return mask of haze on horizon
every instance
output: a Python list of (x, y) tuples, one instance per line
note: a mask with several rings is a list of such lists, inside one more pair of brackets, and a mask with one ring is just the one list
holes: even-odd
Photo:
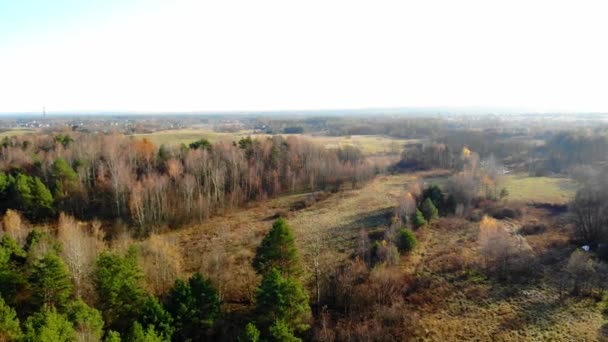
[(103, 110), (126, 111), (249, 111), (264, 110), (415, 107), (484, 107), (533, 108), (540, 111), (607, 111), (608, 47), (604, 42), (608, 26), (606, 6), (602, 1), (423, 1), (220, 1), (153, 1), (135, 0), (79, 1), (67, 0), (47, 1), (24, 0), (0, 2), (0, 112), (39, 112), (44, 105), (50, 111)]

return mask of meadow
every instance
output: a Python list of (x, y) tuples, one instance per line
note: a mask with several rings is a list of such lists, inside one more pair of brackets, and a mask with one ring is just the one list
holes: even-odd
[[(393, 272), (403, 272), (403, 276), (422, 278), (429, 283), (427, 288), (408, 300), (408, 314), (417, 317), (417, 334), (430, 341), (463, 340), (474, 338), (485, 340), (507, 341), (526, 340), (595, 340), (603, 322), (602, 316), (590, 300), (562, 299), (554, 288), (548, 285), (551, 279), (541, 279), (533, 284), (504, 283), (474, 271), (480, 258), (477, 238), (479, 231), (478, 224), (459, 218), (443, 218), (432, 225), (417, 233), (420, 245), (415, 252), (401, 257), (400, 264)], [(256, 277), (250, 265), (256, 248), (276, 217), (283, 216), (293, 229), (307, 269), (312, 270), (310, 254), (317, 249), (321, 249), (321, 261), (327, 269), (338, 267), (356, 253), (362, 232), (369, 234), (380, 233), (390, 226), (395, 204), (410, 183), (420, 181), (427, 184), (445, 183), (445, 171), (427, 171), (378, 176), (359, 189), (345, 190), (301, 208), (297, 204), (310, 197), (312, 193), (292, 194), (256, 203), (244, 209), (232, 211), (184, 229), (159, 235), (165, 240), (178, 245), (184, 254), (185, 270), (191, 272), (220, 265), (227, 278), (220, 281), (225, 298), (232, 313), (241, 311), (252, 299), (253, 290), (247, 281)], [(573, 189), (562, 190), (564, 180), (541, 179), (514, 176), (506, 178), (517, 185), (540, 183), (553, 195), (544, 199), (531, 191), (515, 191), (518, 201), (531, 202), (548, 199), (566, 200)], [(573, 249), (564, 238), (566, 232), (561, 228), (525, 237), (536, 253), (570, 253)], [(558, 219), (550, 210), (529, 206), (526, 215), (510, 223), (518, 226), (541, 223), (560, 228)], [(537, 266), (557, 272), (561, 264), (548, 263)]]
[[(318, 142), (329, 148), (336, 148), (348, 145), (360, 148), (365, 155), (382, 154), (400, 154), (404, 145), (417, 142), (417, 140), (407, 139), (403, 139), (372, 135), (332, 136), (325, 136), (305, 134), (280, 134), (283, 136), (295, 136), (308, 138)], [(158, 146), (163, 144), (167, 145), (176, 146), (183, 144), (187, 144), (200, 139), (206, 139), (213, 143), (222, 141), (227, 142), (235, 141), (248, 136), (255, 138), (261, 138), (270, 137), (270, 135), (264, 134), (255, 134), (251, 131), (242, 131), (231, 133), (216, 132), (206, 129), (183, 129), (179, 130), (174, 130), (160, 131), (152, 133), (138, 134), (131, 135), (137, 138), (144, 138), (148, 139)]]
[(503, 178), (504, 186), (509, 193), (508, 199), (516, 201), (533, 202), (559, 204), (564, 204), (571, 200), (576, 192), (578, 185), (575, 181), (569, 178), (561, 177), (533, 177), (523, 174), (517, 174), (513, 175), (508, 175)]

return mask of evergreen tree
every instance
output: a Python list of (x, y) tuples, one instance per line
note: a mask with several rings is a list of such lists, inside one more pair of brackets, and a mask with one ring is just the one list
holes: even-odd
[(174, 319), (175, 333), (175, 338), (179, 340), (201, 340), (213, 326), (220, 314), (220, 302), (217, 292), (209, 280), (204, 278), (200, 273), (196, 273), (186, 282), (180, 279), (176, 280), (175, 285), (169, 294), (167, 302), (167, 309), (172, 315)]
[(17, 293), (25, 284), (25, 280), (19, 271), (19, 267), (22, 263), (26, 253), (19, 247), (14, 239), (7, 235), (3, 235), (0, 241), (0, 297), (3, 296), (11, 305), (15, 305)]
[(120, 332), (125, 332), (129, 329), (131, 320), (139, 316), (140, 309), (145, 299), (145, 291), (142, 285), (143, 274), (137, 262), (137, 250), (132, 246), (124, 257), (104, 251), (98, 258), (94, 275), (94, 280), (99, 299), (99, 306), (102, 311), (104, 319), (109, 327)]
[(15, 208), (23, 211), (27, 213), (33, 208), (34, 198), (31, 187), (31, 178), (24, 174), (20, 173), (14, 178), (12, 186), (15, 199)]
[(0, 295), (0, 341), (9, 341), (18, 340), (21, 335), (21, 330), (17, 316), (15, 310), (10, 307), (5, 303), (4, 299)]
[(274, 223), (270, 231), (266, 234), (256, 252), (253, 262), (253, 266), (257, 273), (263, 276), (267, 274), (275, 267), (284, 277), (297, 277), (301, 275), (302, 271), (299, 259), (299, 255), (292, 232), (283, 218), (279, 218)]
[(53, 163), (51, 172), (53, 180), (53, 192), (55, 199), (59, 202), (63, 202), (67, 197), (73, 188), (77, 185), (78, 175), (70, 165), (62, 158), (58, 157)]
[(25, 324), (25, 328), (23, 341), (28, 342), (70, 342), (75, 340), (75, 332), (71, 323), (65, 316), (61, 315), (53, 308), (43, 308), (41, 312), (36, 313), (28, 318)]
[(138, 322), (134, 322), (132, 327), (129, 342), (165, 342), (170, 340), (164, 338), (156, 332), (153, 325), (148, 325), (144, 331), (142, 325)]
[(37, 177), (33, 177), (35, 178), (31, 178), (31, 191), (33, 198), (33, 202), (31, 208), (27, 209), (26, 207), (26, 212), (29, 212), (31, 217), (35, 219), (41, 219), (49, 216), (54, 215), (54, 209), (53, 204), (54, 200), (52, 195), (50, 191), (42, 181)]
[(260, 340), (260, 332), (258, 328), (254, 324), (250, 322), (245, 327), (245, 329), (243, 333), (239, 338), (239, 342), (259, 342)]
[(34, 264), (29, 280), (33, 294), (33, 303), (38, 307), (44, 306), (62, 308), (67, 304), (68, 299), (73, 293), (73, 286), (70, 279), (70, 275), (65, 265), (59, 256), (53, 253), (47, 253), (45, 256)]
[(399, 249), (404, 252), (408, 252), (414, 249), (417, 244), (417, 240), (414, 234), (411, 230), (406, 228), (402, 228), (399, 233)]
[(203, 138), (189, 144), (189, 148), (192, 149), (203, 149), (210, 150), (212, 147), (211, 143), (206, 139)]
[(151, 325), (155, 327), (155, 331), (166, 340), (170, 340), (174, 332), (173, 319), (170, 313), (166, 311), (164, 307), (159, 303), (158, 299), (152, 296), (147, 296), (147, 298), (142, 306), (140, 316), (138, 321), (144, 326), (147, 327)]
[(424, 190), (422, 194), (423, 203), (425, 200), (430, 199), (440, 212), (441, 210), (442, 212), (444, 204), (445, 198), (445, 197), (442, 190), (436, 185), (432, 185)]
[(94, 308), (91, 307), (79, 298), (68, 305), (66, 310), (68, 319), (73, 323), (76, 333), (79, 337), (79, 340), (90, 341), (100, 341), (103, 334), (103, 327), (104, 323), (100, 312)]
[(115, 331), (111, 330), (106, 333), (106, 337), (104, 338), (104, 342), (121, 342), (121, 337), (119, 333)]
[(274, 342), (299, 342), (302, 340), (294, 336), (293, 332), (290, 328), (284, 321), (278, 320), (269, 328), (269, 341)]
[(420, 228), (425, 226), (427, 223), (427, 222), (422, 212), (418, 209), (416, 209), (416, 211), (412, 218), (412, 222), (414, 227), (416, 228)]
[(430, 223), (433, 220), (438, 218), (439, 217), (439, 213), (433, 202), (430, 198), (428, 198), (423, 202), (422, 207), (422, 212), (426, 221)]
[(286, 324), (291, 331), (302, 332), (309, 328), (309, 322), (311, 318), (311, 310), (309, 305), (308, 296), (300, 283), (296, 280), (292, 278), (284, 278), (277, 269), (274, 269), (264, 277), (260, 286), (256, 292), (256, 311), (258, 322), (261, 326), (268, 327), (279, 319)]

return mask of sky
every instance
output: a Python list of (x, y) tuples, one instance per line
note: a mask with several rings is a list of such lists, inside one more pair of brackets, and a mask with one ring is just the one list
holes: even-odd
[(541, 111), (608, 111), (608, 22), (606, 1), (515, 0), (447, 1), (268, 0), (218, 1), (166, 0), (0, 0), (0, 112), (40, 112), (44, 106), (49, 111), (109, 110), (120, 111), (233, 111), (413, 107), (484, 107), (526, 108)]

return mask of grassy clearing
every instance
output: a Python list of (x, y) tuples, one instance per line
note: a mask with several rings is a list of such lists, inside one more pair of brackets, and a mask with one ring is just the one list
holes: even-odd
[[(295, 211), (290, 210), (295, 203), (305, 198), (308, 194), (294, 194), (256, 203), (247, 208), (233, 210), (222, 216), (214, 217), (200, 224), (162, 235), (169, 241), (176, 241), (184, 253), (185, 271), (192, 272), (199, 270), (210, 260), (222, 256), (222, 272), (234, 278), (226, 283), (225, 295), (233, 301), (242, 302), (247, 300), (247, 294), (253, 293), (246, 281), (256, 277), (250, 265), (256, 248), (278, 214), (284, 216), (294, 231), (302, 254), (306, 255), (314, 243), (321, 241), (324, 257), (329, 267), (340, 264), (353, 253), (361, 228), (374, 229), (385, 227), (388, 223), (397, 198), (402, 192), (408, 182), (427, 175), (427, 173), (379, 176), (360, 189), (343, 191), (304, 209)], [(304, 258), (305, 263), (310, 259)]]
[(13, 129), (9, 130), (0, 132), (0, 140), (1, 138), (17, 136), (34, 133), (36, 131), (25, 129)]
[(509, 193), (508, 199), (518, 201), (562, 204), (569, 202), (573, 198), (577, 188), (576, 182), (568, 178), (542, 177), (532, 177), (521, 175), (509, 175), (504, 178), (504, 185)]
[(245, 136), (248, 132), (236, 133), (222, 133), (201, 129), (182, 129), (180, 130), (174, 130), (160, 131), (152, 133), (138, 134), (134, 134), (131, 136), (138, 138), (146, 138), (148, 139), (158, 146), (162, 145), (177, 146), (185, 143), (186, 145), (202, 138), (206, 139), (212, 142), (226, 141), (230, 142), (231, 141), (238, 140), (241, 136)]
[[(456, 218), (443, 219), (418, 233), (420, 244), (416, 251), (402, 258), (401, 270), (416, 277), (430, 278), (428, 290), (417, 290), (418, 299), (408, 298), (408, 315), (419, 318), (419, 337), (429, 341), (487, 340), (504, 341), (543, 340), (598, 340), (604, 319), (593, 301), (575, 298), (560, 300), (555, 289), (543, 281), (532, 284), (519, 284), (503, 283), (492, 279), (477, 270), (476, 262), (480, 259), (477, 242), (478, 228), (477, 224)], [(438, 173), (416, 173), (379, 176), (360, 189), (343, 191), (302, 210), (290, 211), (294, 203), (305, 198), (308, 194), (288, 195), (258, 203), (241, 210), (236, 210), (184, 229), (164, 234), (164, 238), (177, 244), (184, 253), (185, 267), (188, 272), (202, 270), (210, 262), (221, 266), (222, 274), (232, 277), (223, 281), (223, 294), (227, 300), (226, 310), (237, 312), (245, 308), (254, 290), (251, 286), (258, 279), (250, 265), (256, 248), (278, 214), (284, 214), (293, 229), (305, 264), (311, 260), (306, 256), (315, 240), (323, 245), (323, 259), (329, 268), (341, 264), (354, 252), (360, 230), (380, 231), (389, 224), (390, 213), (397, 199), (409, 182), (421, 179), (430, 184), (442, 179)], [(571, 250), (564, 238), (568, 234), (558, 229), (548, 229), (543, 233), (526, 237), (535, 252), (540, 255), (556, 249), (563, 250), (565, 259)], [(541, 223), (556, 228), (559, 218), (548, 210), (531, 206), (520, 224)], [(562, 265), (548, 265), (547, 274), (554, 274)]]
[[(533, 203), (565, 204), (573, 198), (578, 188), (577, 182), (569, 178), (547, 177), (532, 177), (525, 174), (515, 174), (503, 177), (500, 187), (505, 187), (509, 193), (508, 199), (514, 201), (519, 201)], [(425, 178), (425, 183), (429, 185), (437, 185), (441, 187), (445, 187), (448, 180), (448, 175), (439, 175), (433, 177)]]
[[(290, 136), (298, 136), (312, 139), (322, 144), (328, 148), (335, 148), (348, 145), (355, 146), (361, 149), (366, 155), (381, 154), (398, 154), (402, 151), (405, 144), (416, 142), (416, 140), (398, 139), (380, 136), (368, 136), (362, 135), (338, 137), (316, 136), (305, 134), (294, 134)], [(225, 141), (229, 142), (238, 140), (251, 134), (250, 130), (233, 133), (221, 133), (203, 129), (183, 129), (177, 130), (162, 131), (144, 134), (134, 134), (133, 137), (140, 138), (146, 138), (159, 146), (163, 144), (176, 146), (182, 144), (188, 144), (199, 139), (204, 138), (212, 142)], [(263, 138), (270, 136), (263, 134), (256, 134), (251, 137)]]
[[(586, 298), (560, 298), (556, 288), (548, 284), (550, 279), (563, 265), (554, 261), (536, 266), (544, 268), (547, 279), (525, 283), (506, 283), (487, 276), (477, 270), (476, 262), (480, 259), (477, 240), (478, 232), (477, 224), (456, 218), (442, 219), (424, 232), (417, 254), (419, 258), (404, 258), (409, 272), (430, 279), (429, 288), (421, 293), (419, 298), (425, 299), (410, 304), (411, 313), (420, 316), (421, 330), (417, 333), (429, 341), (489, 340), (494, 341), (593, 341), (602, 340), (601, 330), (604, 320), (594, 300)], [(532, 249), (539, 257), (547, 251), (539, 247), (550, 248), (555, 253), (562, 253), (565, 259), (571, 250), (567, 242), (555, 240), (558, 234), (562, 240), (566, 233), (550, 229), (531, 238)], [(534, 215), (529, 214), (525, 220), (537, 220), (554, 228), (559, 220), (550, 210), (535, 209)]]

